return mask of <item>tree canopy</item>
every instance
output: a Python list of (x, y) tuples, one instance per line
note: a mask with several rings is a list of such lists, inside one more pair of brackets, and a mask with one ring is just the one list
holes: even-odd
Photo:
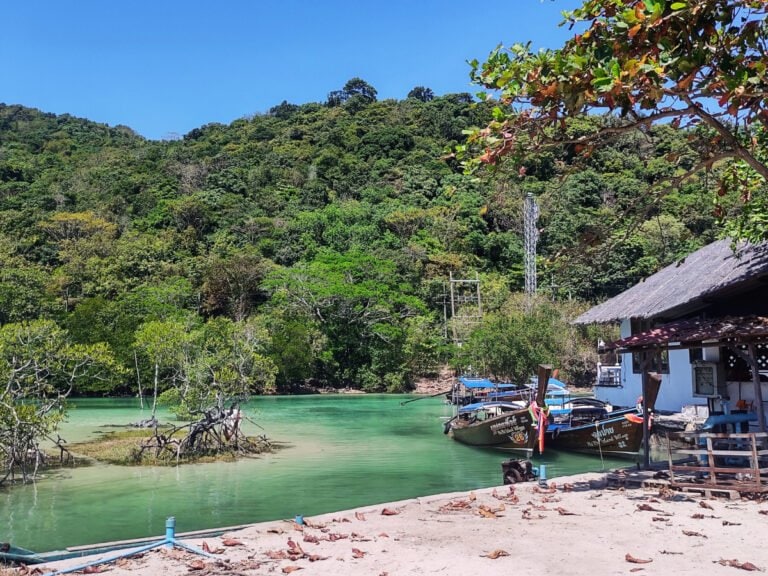
[[(524, 175), (531, 157), (554, 147), (569, 146), (576, 154), (590, 155), (609, 138), (635, 129), (647, 134), (655, 122), (686, 130), (697, 159), (691, 163), (676, 162), (681, 157), (671, 151), (674, 169), (657, 181), (653, 189), (663, 193), (704, 172), (716, 171), (717, 188), (716, 215), (727, 220), (731, 231), (742, 237), (758, 240), (768, 236), (766, 222), (766, 180), (768, 176), (766, 133), (768, 126), (768, 5), (762, 0), (585, 0), (580, 8), (564, 13), (564, 23), (576, 32), (561, 48), (533, 51), (530, 43), (496, 48), (484, 63), (472, 62), (471, 78), (490, 91), (484, 97), (494, 104), (494, 118), (484, 129), (475, 131), (461, 153), (471, 152), (470, 165), (495, 164), (503, 157), (508, 157)], [(609, 120), (575, 132), (567, 119), (594, 113), (608, 113)]]

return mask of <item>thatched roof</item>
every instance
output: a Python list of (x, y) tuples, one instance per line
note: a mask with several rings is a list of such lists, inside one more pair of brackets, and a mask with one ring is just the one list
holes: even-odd
[(710, 244), (659, 271), (631, 288), (582, 314), (573, 322), (580, 324), (613, 322), (628, 318), (646, 319), (662, 317), (672, 319), (691, 313), (705, 307), (713, 298), (722, 297), (757, 283), (760, 278), (768, 279), (768, 243), (739, 245), (734, 253), (730, 240), (726, 239)]
[(671, 343), (680, 348), (700, 347), (715, 344), (720, 345), (727, 342), (733, 343), (762, 342), (768, 341), (768, 318), (757, 316), (725, 317), (713, 319), (695, 319), (681, 320), (661, 325), (651, 329), (613, 342), (606, 346), (605, 350), (630, 351), (637, 351), (658, 348), (667, 348)]

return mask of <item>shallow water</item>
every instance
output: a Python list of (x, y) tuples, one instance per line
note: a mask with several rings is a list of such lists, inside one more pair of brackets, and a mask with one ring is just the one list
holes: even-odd
[[(247, 423), (247, 433), (263, 434), (288, 446), (277, 453), (236, 462), (160, 467), (127, 467), (104, 465), (65, 470), (34, 484), (0, 492), (0, 540), (38, 551), (48, 551), (68, 546), (155, 535), (162, 538), (166, 517), (175, 515), (178, 532), (287, 518), (302, 514), (306, 516), (437, 493), (460, 491), (502, 484), (501, 462), (514, 455), (495, 450), (473, 448), (456, 443), (442, 433), (442, 422), (452, 414), (452, 408), (437, 397), (400, 405), (412, 395), (320, 395), (256, 398), (247, 406), (245, 414), (262, 428)], [(91, 437), (107, 426), (132, 423), (148, 416), (135, 399), (73, 399), (69, 417), (60, 434), (71, 443)], [(542, 457), (534, 457), (533, 465), (545, 464), (548, 477), (617, 467), (628, 462), (549, 451)], [(160, 410), (161, 422), (171, 417)]]

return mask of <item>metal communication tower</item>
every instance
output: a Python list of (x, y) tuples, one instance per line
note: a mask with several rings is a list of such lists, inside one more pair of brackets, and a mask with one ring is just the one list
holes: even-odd
[(529, 297), (536, 293), (537, 287), (536, 253), (538, 237), (537, 221), (539, 216), (538, 207), (532, 193), (527, 193), (525, 197), (524, 214), (524, 259), (525, 281), (525, 293)]

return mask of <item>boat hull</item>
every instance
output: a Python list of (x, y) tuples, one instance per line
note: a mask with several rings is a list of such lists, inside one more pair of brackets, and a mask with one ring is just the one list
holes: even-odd
[(642, 421), (638, 422), (637, 418), (629, 419), (622, 413), (608, 418), (576, 426), (553, 425), (548, 428), (546, 436), (545, 447), (558, 450), (613, 457), (635, 458), (642, 445), (643, 439), (643, 426)]
[(452, 422), (448, 434), (457, 441), (472, 446), (480, 446), (525, 452), (529, 455), (533, 452), (536, 439), (536, 433), (533, 417), (527, 408), (514, 412), (508, 412), (485, 420), (468, 423), (457, 419)]

